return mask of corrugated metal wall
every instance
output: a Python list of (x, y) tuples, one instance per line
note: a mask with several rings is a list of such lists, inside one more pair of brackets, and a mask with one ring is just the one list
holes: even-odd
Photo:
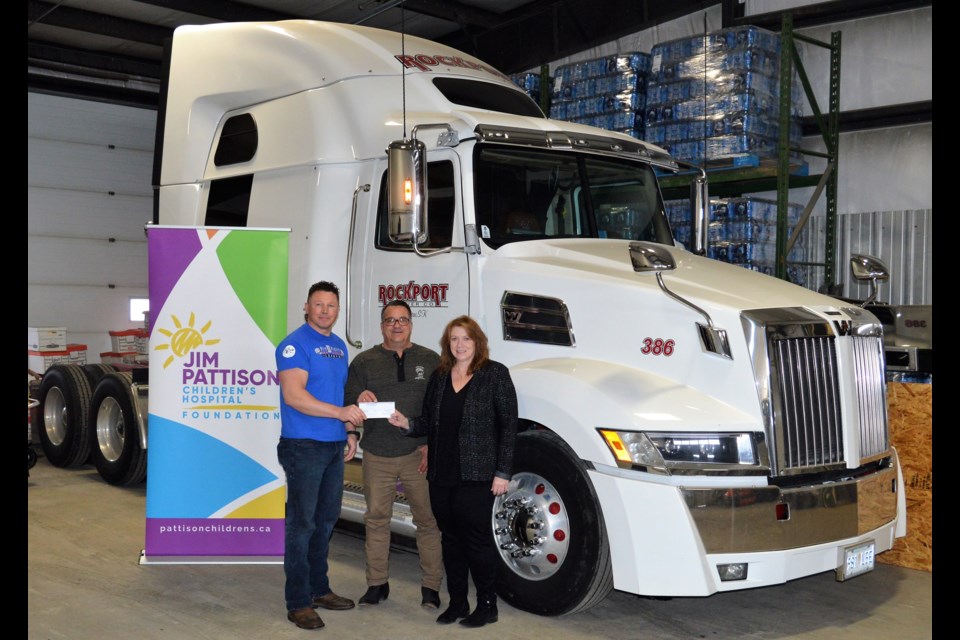
[[(853, 280), (849, 265), (849, 256), (854, 253), (869, 254), (882, 260), (890, 269), (890, 279), (879, 286), (877, 300), (894, 304), (932, 304), (932, 209), (892, 211), (845, 214), (838, 216), (837, 232), (836, 281), (843, 286), (840, 295), (851, 298), (864, 299), (869, 295), (870, 286)], [(819, 255), (810, 256), (812, 261), (823, 261), (822, 253), (825, 217), (812, 217), (808, 222), (810, 237), (819, 239), (812, 244)]]
[(152, 217), (152, 167), (156, 111), (67, 98), (28, 92), (28, 279), (27, 326), (66, 326), (68, 342), (88, 345), (87, 362), (100, 362), (99, 353), (111, 350), (109, 331), (141, 327), (144, 323), (129, 321), (129, 298), (148, 296), (147, 247), (144, 226)]

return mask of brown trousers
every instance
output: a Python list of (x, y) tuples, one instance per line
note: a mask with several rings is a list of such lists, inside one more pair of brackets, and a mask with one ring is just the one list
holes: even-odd
[(366, 581), (369, 587), (387, 583), (389, 574), (390, 528), (394, 497), (397, 491), (402, 491), (410, 507), (416, 531), (415, 535), (420, 561), (422, 586), (439, 591), (443, 576), (443, 570), (440, 533), (431, 509), (427, 478), (417, 470), (422, 456), (420, 451), (397, 457), (382, 457), (363, 451), (362, 465), (366, 511), (364, 515), (365, 533)]

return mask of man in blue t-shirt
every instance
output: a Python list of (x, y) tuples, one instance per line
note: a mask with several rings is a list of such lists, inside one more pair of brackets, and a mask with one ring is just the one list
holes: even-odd
[(343, 406), (344, 389), (348, 373), (348, 357), (346, 343), (331, 331), (339, 315), (339, 289), (333, 283), (322, 281), (311, 285), (304, 308), (305, 323), (280, 342), (275, 353), (281, 389), (281, 434), (277, 449), (279, 461), (285, 472), (287, 495), (285, 525), (285, 600), (289, 620), (302, 629), (322, 628), (325, 624), (313, 608), (340, 610), (354, 608), (353, 601), (335, 594), (329, 585), (327, 560), (330, 536), (341, 512), (344, 466), (356, 453), (358, 432), (344, 425), (360, 426), (366, 415), (355, 405)]

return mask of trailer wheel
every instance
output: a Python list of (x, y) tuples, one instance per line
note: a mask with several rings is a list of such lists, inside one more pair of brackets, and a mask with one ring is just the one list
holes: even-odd
[(95, 389), (98, 382), (107, 374), (117, 371), (116, 367), (112, 365), (100, 363), (93, 363), (91, 364), (81, 365), (88, 378), (91, 388), (91, 389)]
[(48, 369), (43, 376), (38, 396), (42, 424), (39, 433), (42, 449), (46, 458), (56, 467), (76, 467), (86, 463), (90, 455), (88, 418), (91, 390), (88, 378), (80, 365), (58, 364)]
[(514, 473), (507, 492), (495, 501), (492, 518), (494, 537), (502, 562), (498, 569), (498, 595), (515, 608), (540, 615), (553, 616), (570, 614), (590, 608), (605, 598), (612, 589), (612, 570), (604, 523), (592, 485), (575, 455), (556, 435), (546, 431), (518, 433), (515, 450)]
[(147, 457), (145, 449), (141, 446), (136, 412), (131, 386), (132, 376), (129, 372), (113, 372), (103, 376), (95, 389), (90, 407), (91, 440), (92, 460), (102, 478), (111, 485), (137, 485), (145, 479)]

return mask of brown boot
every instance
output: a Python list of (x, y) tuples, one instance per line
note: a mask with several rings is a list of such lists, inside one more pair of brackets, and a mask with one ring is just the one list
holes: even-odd
[(312, 600), (312, 607), (316, 608), (321, 607), (330, 610), (345, 610), (354, 608), (355, 604), (354, 601), (336, 594), (331, 591), (323, 596), (314, 596)]
[(317, 629), (325, 626), (323, 621), (313, 608), (309, 607), (302, 608), (288, 611), (288, 619), (298, 627), (304, 629)]

